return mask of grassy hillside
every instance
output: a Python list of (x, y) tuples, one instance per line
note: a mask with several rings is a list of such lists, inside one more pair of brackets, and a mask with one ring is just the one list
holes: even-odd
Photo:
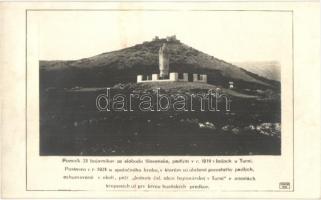
[[(158, 68), (158, 50), (165, 40), (161, 39), (156, 41), (146, 42), (127, 48), (116, 51), (101, 54), (88, 58), (71, 61), (40, 61), (40, 72), (41, 88), (55, 87), (56, 88), (69, 88), (78, 86), (83, 87), (100, 87), (111, 86), (120, 83), (131, 83), (136, 82), (136, 74), (143, 74), (159, 73)], [(199, 51), (178, 41), (173, 41), (168, 44), (170, 51), (170, 71), (175, 72), (204, 73), (208, 74), (208, 83), (226, 87), (229, 81), (233, 80), (239, 86), (245, 88), (279, 88), (279, 83), (264, 78), (231, 64)]]
[(281, 67), (279, 62), (275, 61), (261, 61), (259, 62), (243, 62), (235, 63), (236, 65), (241, 67), (249, 71), (254, 73), (271, 80), (280, 81), (281, 79)]
[[(41, 144), (40, 149), (41, 155), (280, 155), (281, 119), (280, 99), (263, 99), (264, 95), (254, 91), (250, 94), (241, 93), (235, 90), (223, 89), (222, 93), (231, 95), (231, 111), (225, 111), (225, 101), (219, 102), (219, 110), (214, 111), (200, 111), (200, 100), (196, 98), (193, 101), (195, 111), (177, 111), (170, 109), (165, 112), (147, 112), (136, 109), (139, 104), (138, 98), (133, 100), (133, 111), (98, 111), (95, 102), (97, 95), (106, 93), (106, 88), (73, 88), (75, 89), (53, 90), (44, 91), (41, 95), (40, 119)], [(139, 94), (146, 93), (151, 94), (155, 106), (155, 94), (154, 89), (161, 88), (160, 93), (168, 96), (172, 102), (175, 94), (198, 94), (205, 93), (216, 86), (199, 83), (129, 83), (125, 84), (118, 84), (111, 88), (110, 95), (123, 94), (127, 97), (134, 93)], [(185, 105), (191, 105), (190, 99)]]

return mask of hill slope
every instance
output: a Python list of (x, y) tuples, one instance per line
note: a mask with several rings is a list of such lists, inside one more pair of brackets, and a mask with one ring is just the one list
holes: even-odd
[(249, 71), (271, 80), (280, 81), (281, 79), (281, 72), (280, 63), (279, 63), (276, 61), (261, 61), (259, 62), (244, 62), (234, 63), (234, 64), (243, 68)]
[[(166, 40), (162, 39), (156, 41), (146, 42), (128, 48), (101, 54), (88, 58), (71, 61), (40, 61), (40, 74), (41, 88), (53, 87), (62, 88), (67, 88), (79, 86), (82, 87), (98, 87), (111, 86), (120, 83), (125, 83), (136, 82), (136, 74), (143, 74), (159, 73), (158, 68), (158, 51), (160, 47)], [(201, 52), (178, 41), (174, 41), (167, 43), (170, 50), (170, 71), (179, 72), (186, 72), (191, 73), (195, 72), (208, 74), (208, 83), (223, 86), (227, 86), (228, 82), (232, 80), (239, 86), (245, 88), (255, 87), (258, 88), (272, 88), (279, 87), (279, 83), (262, 77), (219, 59)]]

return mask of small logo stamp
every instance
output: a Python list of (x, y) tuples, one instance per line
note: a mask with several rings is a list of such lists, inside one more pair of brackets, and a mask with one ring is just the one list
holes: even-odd
[(279, 189), (288, 189), (286, 190), (290, 189), (290, 182), (280, 182), (279, 185)]

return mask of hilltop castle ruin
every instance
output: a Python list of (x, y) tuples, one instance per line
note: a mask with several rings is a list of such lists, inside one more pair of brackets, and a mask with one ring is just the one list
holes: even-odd
[[(145, 75), (137, 75), (137, 83), (146, 82), (164, 82), (168, 81), (181, 82), (187, 82), (191, 81), (192, 82), (196, 82), (207, 83), (207, 75), (205, 74), (199, 74), (193, 73), (192, 75), (192, 79), (191, 77), (189, 81), (189, 74), (185, 73), (169, 72), (169, 66), (170, 61), (169, 48), (166, 42), (160, 47), (159, 52), (159, 74)], [(175, 36), (170, 36), (172, 37), (167, 37), (167, 41), (177, 40)]]

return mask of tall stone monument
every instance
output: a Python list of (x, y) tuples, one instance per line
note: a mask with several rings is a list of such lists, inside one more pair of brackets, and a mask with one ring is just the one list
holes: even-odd
[(159, 50), (159, 66), (160, 74), (160, 78), (165, 79), (163, 78), (168, 78), (169, 74), (169, 53), (168, 48), (166, 43), (165, 42)]

